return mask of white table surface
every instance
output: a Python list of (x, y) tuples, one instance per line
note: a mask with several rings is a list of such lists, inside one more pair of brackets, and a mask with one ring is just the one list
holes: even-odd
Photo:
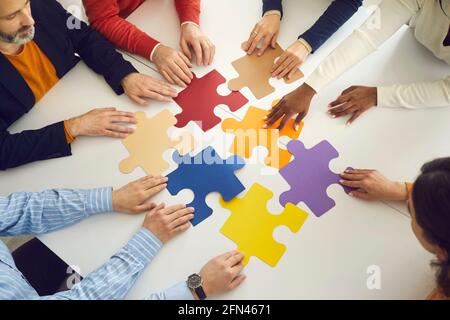
[[(244, 273), (249, 277), (239, 289), (216, 298), (267, 298), (412, 299), (423, 299), (434, 286), (433, 274), (429, 266), (431, 256), (422, 249), (412, 234), (409, 217), (399, 212), (405, 210), (401, 205), (391, 208), (383, 203), (369, 203), (355, 200), (345, 195), (340, 186), (330, 186), (328, 193), (338, 204), (320, 219), (311, 214), (297, 235), (283, 227), (275, 230), (273, 238), (287, 245), (287, 251), (275, 269), (252, 257)], [(300, 138), (309, 147), (325, 139), (329, 140), (342, 155), (329, 165), (336, 173), (348, 166), (380, 169), (393, 179), (412, 180), (425, 161), (449, 154), (450, 129), (447, 124), (450, 114), (449, 108), (416, 111), (373, 109), (350, 127), (346, 127), (344, 120), (331, 120), (325, 113), (327, 103), (350, 84), (380, 84), (439, 78), (448, 75), (449, 68), (416, 43), (410, 30), (403, 30), (377, 52), (323, 91), (314, 101)], [(5, 195), (17, 191), (39, 191), (47, 188), (66, 187), (87, 188), (101, 186), (120, 186), (144, 174), (139, 168), (127, 176), (119, 172), (118, 163), (129, 155), (120, 141), (106, 138), (85, 138), (73, 143), (73, 156), (34, 163), (0, 173), (0, 194)], [(158, 291), (184, 279), (214, 256), (235, 248), (235, 244), (218, 232), (230, 213), (218, 205), (218, 193), (207, 196), (207, 203), (214, 209), (214, 215), (167, 244), (137, 282), (127, 298), (141, 298), (154, 291)], [(120, 249), (141, 225), (144, 216), (105, 214), (89, 218), (74, 226), (39, 237), (43, 242), (69, 264), (78, 266), (83, 276), (98, 268), (113, 254)], [(38, 105), (11, 128), (12, 133), (38, 127), (85, 112), (94, 107), (116, 106), (121, 109), (133, 111), (142, 110), (123, 96), (117, 97), (102, 79), (80, 63), (46, 95)], [(215, 42), (218, 53), (213, 67), (195, 69), (199, 76), (216, 67), (228, 80), (236, 75), (229, 63), (240, 55), (239, 45), (260, 15), (260, 1), (203, 0), (202, 26)], [(172, 25), (176, 30), (177, 20), (171, 1), (148, 1), (129, 18), (145, 30), (155, 30), (152, 34), (172, 45), (176, 44), (176, 36), (169, 36)], [(286, 47), (302, 28), (312, 23), (329, 1), (285, 1), (286, 11), (280, 43)], [(261, 167), (251, 158), (249, 164), (237, 174), (247, 188), (257, 181), (274, 191), (274, 200), (267, 207), (275, 213), (283, 210), (277, 201), (280, 193), (290, 188), (279, 175), (261, 174)], [(302, 68), (306, 74), (347, 34), (362, 21), (367, 12), (361, 12)], [(206, 144), (212, 144), (224, 157), (233, 137), (222, 135), (219, 125), (200, 138)], [(257, 102), (247, 89), (242, 90), (252, 105), (268, 108), (271, 101), (298, 86), (301, 82), (288, 86), (274, 82), (277, 92)], [(381, 290), (367, 290), (367, 268), (372, 265), (381, 267)], [(165, 190), (152, 200), (172, 204), (191, 201), (192, 191), (184, 191), (172, 198)], [(182, 110), (174, 103), (153, 102), (145, 110), (149, 117), (167, 107), (176, 114)], [(233, 116), (221, 105), (215, 113), (222, 118), (242, 118), (246, 106)], [(157, 76), (151, 69), (135, 61), (134, 65), (142, 72)], [(155, 21), (159, 28), (149, 29), (151, 21)], [(191, 123), (186, 129), (198, 132)], [(219, 88), (219, 92), (225, 93), (227, 89)], [(226, 137), (225, 143), (217, 137)], [(265, 157), (262, 148), (259, 157)], [(165, 157), (170, 160), (170, 151)]]

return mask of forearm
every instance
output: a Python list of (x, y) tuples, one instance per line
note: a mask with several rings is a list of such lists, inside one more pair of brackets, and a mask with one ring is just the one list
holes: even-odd
[(432, 82), (420, 82), (409, 84), (401, 84), (389, 86), (382, 86), (377, 88), (378, 106), (385, 107), (401, 107), (414, 109), (428, 107), (437, 107), (450, 106), (450, 76), (445, 79)]
[(67, 156), (71, 155), (71, 148), (67, 141), (63, 122), (59, 122), (37, 130), (29, 130), (14, 134), (11, 134), (5, 130), (0, 133), (0, 170), (5, 170), (36, 161)]
[(100, 33), (114, 45), (119, 48), (127, 51), (133, 54), (139, 55), (149, 60), (152, 51), (159, 42), (140, 30), (134, 25), (126, 20), (125, 19), (123, 14), (120, 10), (117, 0), (105, 0), (101, 1), (95, 0), (83, 0), (87, 15), (89, 19), (91, 27)]
[[(381, 3), (378, 13), (374, 13), (363, 26), (356, 30), (335, 49), (320, 65), (306, 81), (317, 93), (329, 83), (337, 78), (346, 71), (376, 50), (380, 46), (404, 25), (411, 18), (414, 13), (413, 9), (406, 6), (400, 0), (386, 0)], [(374, 23), (375, 15), (379, 15), (380, 25)]]
[(0, 197), (0, 234), (6, 236), (28, 234), (44, 234), (73, 224), (85, 218), (94, 214), (112, 211), (112, 188), (101, 188), (87, 190), (55, 189), (34, 193), (29, 192), (15, 193), (7, 197)]
[(179, 17), (180, 23), (191, 22), (193, 22), (200, 26), (200, 0), (175, 0), (176, 11), (177, 11)]
[(134, 284), (145, 268), (154, 258), (161, 248), (162, 244), (157, 237), (145, 228), (141, 228), (127, 244), (123, 249), (109, 259), (102, 267), (91, 273), (79, 283), (74, 286), (71, 290), (61, 292), (51, 296), (41, 297), (43, 299), (91, 300), (107, 300), (124, 299)]
[(311, 46), (313, 52), (320, 48), (325, 41), (326, 41), (343, 25), (358, 11), (358, 9), (362, 4), (362, 0), (334, 0), (324, 13), (311, 28), (299, 36), (299, 39), (302, 38)]
[[(79, 20), (63, 9), (61, 5), (56, 2), (49, 2), (54, 12), (55, 19), (60, 19), (61, 28), (66, 26), (66, 31), (75, 51), (87, 65), (91, 69), (98, 74), (103, 75), (110, 86), (118, 95), (124, 93), (121, 83), (124, 77), (131, 73), (138, 72), (129, 62), (124, 60), (121, 54), (116, 51), (115, 47), (97, 32), (90, 27), (85, 22)], [(67, 28), (66, 25), (67, 21), (72, 21), (78, 26), (75, 28)]]
[(96, 20), (96, 23), (92, 24), (93, 28), (103, 35), (113, 44), (119, 48), (125, 50), (130, 53), (138, 55), (146, 59), (150, 59), (151, 52), (159, 42), (144, 32), (140, 30), (133, 24), (118, 16), (110, 18)]

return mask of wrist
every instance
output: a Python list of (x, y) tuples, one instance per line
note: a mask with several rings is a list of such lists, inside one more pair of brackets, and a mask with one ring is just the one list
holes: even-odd
[(210, 295), (210, 289), (208, 281), (205, 277), (202, 271), (200, 271), (199, 274), (202, 279), (202, 288), (206, 296), (209, 297)]
[(208, 293), (205, 289), (205, 281), (201, 274), (199, 273), (194, 273), (187, 278), (186, 283), (187, 287), (190, 289), (195, 300), (203, 300), (207, 298), (208, 297)]
[(186, 21), (180, 24), (182, 25), (180, 26), (182, 31), (185, 29), (194, 28), (199, 29), (200, 27), (197, 23), (190, 21)]
[(297, 43), (301, 44), (307, 51), (309, 55), (312, 51), (312, 48), (310, 44), (304, 39), (303, 38), (299, 38), (297, 41)]
[(160, 49), (162, 45), (163, 44), (159, 43), (155, 45), (150, 54), (150, 57), (149, 58), (151, 62), (155, 62), (154, 61), (157, 55), (158, 49)]
[(189, 288), (190, 291), (195, 301), (196, 300), (200, 300), (194, 289)]
[(393, 182), (393, 185), (392, 200), (401, 201), (406, 201), (408, 198), (408, 191), (407, 186), (405, 183), (401, 182)]
[(121, 84), (124, 89), (125, 89), (125, 86), (126, 88), (128, 81), (129, 83), (129, 80), (132, 76), (133, 74), (137, 74), (135, 73), (131, 73), (127, 75), (122, 79)]
[(159, 240), (162, 244), (166, 244), (169, 240), (170, 238), (166, 235), (160, 233), (157, 226), (156, 226), (152, 223), (145, 222), (145, 219), (144, 222), (142, 226), (144, 228), (148, 231), (153, 234), (155, 238)]
[(120, 201), (118, 199), (118, 192), (117, 190), (113, 190), (112, 195), (112, 207), (113, 211), (118, 212), (122, 212), (120, 206)]
[(304, 94), (305, 94), (312, 99), (316, 94), (316, 92), (311, 86), (306, 83), (303, 83), (297, 90), (303, 91), (301, 92)]
[(270, 10), (266, 12), (265, 12), (263, 16), (264, 17), (271, 16), (275, 15), (276, 17), (277, 15), (280, 20), (281, 20), (281, 12), (278, 10)]
[(80, 121), (79, 117), (75, 117), (66, 121), (67, 127), (67, 129), (72, 137), (75, 138), (76, 138), (81, 135), (80, 130)]
[(375, 107), (378, 106), (378, 87), (373, 87), (372, 90), (373, 100), (373, 104)]

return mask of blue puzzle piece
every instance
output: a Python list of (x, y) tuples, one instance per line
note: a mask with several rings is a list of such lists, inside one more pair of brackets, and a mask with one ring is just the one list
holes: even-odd
[(177, 169), (168, 175), (168, 181), (167, 190), (174, 196), (184, 189), (191, 189), (194, 194), (194, 200), (187, 205), (195, 208), (194, 219), (190, 222), (195, 226), (207, 218), (212, 214), (212, 210), (206, 203), (205, 199), (208, 194), (212, 192), (219, 192), (225, 201), (230, 201), (245, 189), (244, 185), (239, 181), (234, 172), (245, 165), (243, 158), (236, 156), (232, 156), (225, 160), (220, 157), (212, 147), (208, 147), (193, 157), (188, 155), (182, 156), (176, 151), (173, 156), (173, 160), (180, 166)]

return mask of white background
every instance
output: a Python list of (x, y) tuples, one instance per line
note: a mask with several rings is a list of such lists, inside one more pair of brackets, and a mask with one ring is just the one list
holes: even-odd
[[(274, 231), (274, 239), (287, 245), (287, 251), (274, 269), (253, 257), (244, 272), (249, 278), (238, 290), (216, 298), (305, 298), (420, 299), (425, 297), (434, 286), (433, 274), (429, 267), (431, 256), (420, 247), (411, 231), (409, 218), (403, 205), (362, 202), (347, 196), (339, 186), (331, 186), (327, 192), (338, 204), (320, 219), (311, 214), (297, 235), (282, 227)], [(449, 155), (450, 108), (410, 111), (378, 108), (371, 110), (348, 128), (344, 119), (332, 120), (325, 113), (327, 104), (343, 90), (353, 84), (375, 85), (437, 79), (448, 75), (449, 68), (416, 42), (411, 30), (404, 28), (377, 52), (323, 90), (313, 103), (300, 138), (309, 148), (325, 139), (330, 141), (341, 155), (330, 163), (331, 170), (339, 172), (348, 166), (379, 169), (393, 179), (413, 180), (423, 163), (436, 157)], [(73, 144), (71, 157), (35, 163), (0, 173), (0, 195), (18, 191), (37, 191), (53, 187), (87, 188), (108, 185), (117, 187), (143, 175), (139, 168), (127, 176), (119, 172), (118, 163), (129, 155), (120, 141), (104, 138), (81, 138)], [(218, 232), (230, 213), (218, 204), (218, 194), (210, 194), (206, 201), (214, 210), (213, 216), (167, 244), (139, 279), (127, 298), (141, 298), (154, 291), (158, 291), (184, 279), (214, 256), (235, 248), (235, 244)], [(141, 225), (143, 217), (117, 214), (106, 214), (93, 217), (71, 227), (39, 238), (68, 263), (79, 266), (83, 276), (99, 267), (126, 242)], [(83, 113), (95, 107), (115, 106), (123, 110), (137, 111), (143, 109), (122, 96), (117, 98), (101, 77), (94, 74), (81, 62), (46, 95), (32, 111), (10, 128), (12, 132), (36, 128)], [(202, 0), (202, 27), (216, 44), (217, 54), (213, 67), (194, 69), (201, 76), (215, 67), (229, 80), (237, 75), (230, 65), (231, 61), (241, 56), (240, 45), (261, 15), (260, 0)], [(163, 43), (176, 46), (178, 41), (178, 22), (172, 0), (149, 0), (128, 18)], [(329, 4), (328, 0), (310, 1), (285, 0), (285, 13), (279, 42), (285, 48), (315, 21)], [(274, 191), (274, 197), (267, 207), (275, 213), (282, 211), (277, 197), (290, 186), (278, 175), (261, 175), (261, 165), (250, 164), (236, 174), (247, 188), (257, 181)], [(343, 39), (369, 15), (363, 7), (325, 46), (312, 56), (302, 68), (306, 76)], [(271, 101), (282, 96), (300, 84), (301, 80), (289, 86), (276, 81), (271, 83), (278, 89), (271, 95), (257, 102), (247, 88), (242, 91), (252, 105), (268, 109)], [(226, 136), (227, 145), (219, 137), (225, 136), (218, 125), (203, 137), (204, 143), (210, 143), (225, 157), (233, 136)], [(381, 267), (381, 290), (368, 290), (366, 286), (367, 268), (370, 264)], [(173, 198), (166, 190), (152, 200), (169, 203), (190, 202), (194, 194), (187, 189)], [(153, 103), (143, 110), (150, 116), (167, 107), (176, 114), (182, 110), (174, 103)], [(214, 111), (222, 118), (234, 117), (242, 119), (247, 106), (232, 116), (225, 105)], [(158, 77), (149, 61), (141, 60), (148, 66), (133, 60), (139, 71)], [(225, 85), (217, 90), (222, 94), (228, 93)], [(264, 158), (264, 150), (260, 149), (259, 157)], [(196, 125), (189, 125), (187, 129), (194, 130)], [(164, 155), (170, 160), (170, 151)]]

